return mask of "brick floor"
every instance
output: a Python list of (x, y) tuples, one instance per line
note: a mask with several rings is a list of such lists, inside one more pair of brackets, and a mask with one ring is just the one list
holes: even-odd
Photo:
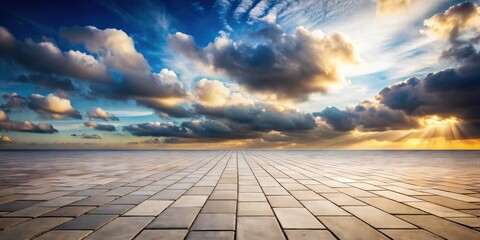
[(381, 155), (377, 153), (374, 158), (336, 157), (320, 151), (136, 151), (74, 152), (27, 152), (9, 153), (9, 157), (0, 157), (0, 239), (298, 239), (480, 239), (480, 165), (463, 160), (422, 161), (416, 162), (409, 159), (389, 159), (388, 152)]

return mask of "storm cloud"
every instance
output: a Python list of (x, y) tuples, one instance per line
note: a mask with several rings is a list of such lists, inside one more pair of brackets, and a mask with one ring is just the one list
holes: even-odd
[(50, 134), (58, 132), (58, 130), (53, 127), (53, 126), (49, 124), (43, 123), (36, 124), (29, 121), (0, 121), (0, 130), (7, 131), (25, 132), (36, 133), (46, 133)]
[(302, 101), (308, 99), (309, 94), (316, 92), (326, 93), (330, 85), (345, 81), (339, 71), (339, 67), (348, 64), (359, 64), (359, 58), (352, 43), (350, 43), (344, 35), (337, 33), (326, 35), (320, 31), (310, 31), (303, 27), (298, 27), (293, 35), (285, 33), (279, 26), (270, 26), (259, 31), (252, 33), (251, 37), (264, 42), (256, 45), (251, 45), (244, 42), (236, 42), (230, 39), (228, 35), (224, 34), (218, 37), (214, 41), (204, 48), (198, 47), (194, 41), (193, 37), (179, 32), (169, 37), (169, 42), (175, 51), (183, 55), (187, 59), (201, 64), (206, 70), (225, 74), (252, 91), (273, 94), (280, 98)]
[[(445, 117), (454, 116), (469, 121), (479, 121), (480, 117), (480, 83), (479, 79), (480, 73), (480, 52), (476, 49), (480, 19), (480, 10), (474, 3), (466, 2), (451, 7), (444, 13), (440, 13), (425, 21), (426, 28), (425, 32), (447, 41), (448, 49), (441, 55), (459, 64), (457, 68), (448, 68), (441, 71), (429, 74), (422, 78), (410, 78), (403, 82), (397, 83), (383, 89), (376, 97), (380, 102), (393, 109), (402, 110), (411, 115), (417, 116), (436, 115)], [(478, 31), (472, 37), (472, 31)]]
[(116, 131), (116, 129), (114, 125), (104, 124), (97, 123), (92, 121), (88, 121), (84, 123), (84, 126), (93, 128), (94, 129), (100, 131)]
[(61, 77), (53, 75), (39, 74), (30, 74), (26, 75), (22, 73), (16, 80), (22, 83), (26, 83), (35, 85), (49, 89), (55, 90), (59, 90), (69, 92), (79, 92), (81, 91), (74, 83), (72, 79), (65, 77)]
[(12, 61), (22, 66), (31, 71), (62, 76), (70, 76), (87, 81), (98, 82), (112, 82), (113, 78), (108, 72), (106, 66), (95, 59), (95, 57), (79, 51), (71, 50), (63, 52), (53, 43), (48, 41), (44, 41), (37, 43), (31, 40), (23, 42), (16, 40), (7, 29), (0, 27), (0, 57), (8, 61)]
[(381, 131), (394, 130), (413, 129), (419, 127), (419, 123), (415, 117), (408, 116), (405, 112), (398, 110), (392, 109), (387, 106), (370, 101), (361, 101), (358, 105), (341, 110), (335, 107), (327, 107), (322, 111), (314, 114), (315, 116), (319, 116), (327, 122), (332, 127), (334, 131), (339, 131), (346, 132), (354, 130), (365, 131)]

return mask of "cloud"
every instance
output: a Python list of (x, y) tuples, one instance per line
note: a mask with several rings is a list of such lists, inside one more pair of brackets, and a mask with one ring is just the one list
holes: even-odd
[(52, 126), (53, 125), (43, 123), (35, 124), (31, 122), (27, 121), (0, 121), (0, 130), (7, 131), (25, 132), (36, 133), (46, 133), (50, 134), (58, 132), (59, 131)]
[(98, 140), (103, 138), (99, 135), (95, 134), (78, 134), (74, 133), (69, 136), (75, 137), (79, 137), (83, 139), (89, 139)]
[(72, 50), (63, 52), (56, 46), (52, 42), (44, 41), (37, 43), (30, 39), (28, 39), (24, 42), (17, 41), (6, 28), (0, 27), (0, 57), (8, 61), (12, 61), (24, 67), (28, 70), (45, 74), (50, 74), (62, 76), (69, 76), (88, 81), (97, 82), (112, 82), (113, 78), (108, 72), (106, 67), (92, 56), (81, 52)]
[(0, 105), (1, 108), (4, 109), (10, 110), (13, 109), (21, 109), (28, 108), (28, 102), (27, 98), (24, 97), (17, 94), (18, 93), (12, 92), (14, 93), (2, 95), (2, 97), (6, 102)]
[(376, 97), (379, 101), (393, 109), (399, 109), (416, 116), (436, 115), (443, 116), (455, 116), (465, 120), (474, 121), (480, 121), (480, 108), (478, 104), (478, 96), (480, 96), (480, 82), (478, 78), (480, 74), (480, 53), (476, 48), (480, 35), (477, 30), (473, 37), (469, 31), (473, 28), (477, 29), (480, 19), (478, 6), (469, 2), (465, 2), (451, 7), (443, 13), (437, 14), (425, 21), (426, 28), (425, 33), (434, 34), (440, 38), (447, 41), (448, 49), (442, 53), (442, 57), (447, 58), (460, 65), (455, 68), (449, 68), (429, 74), (422, 78), (410, 78), (403, 82), (397, 83), (383, 89)]
[(107, 112), (100, 108), (96, 108), (96, 109), (88, 111), (87, 113), (87, 117), (89, 118), (93, 118), (105, 120), (112, 120), (117, 121), (119, 120), (118, 117), (117, 117), (112, 114)]
[(191, 137), (190, 133), (184, 128), (176, 125), (170, 122), (149, 122), (147, 123), (135, 124), (129, 125), (124, 127), (124, 131), (130, 132), (132, 135), (139, 136), (156, 136), (161, 137), (159, 136), (168, 137)]
[(45, 96), (38, 94), (31, 94), (28, 98), (28, 108), (36, 112), (40, 115), (44, 117), (50, 117), (58, 119), (62, 119), (66, 116), (77, 119), (82, 119), (81, 115), (78, 111), (73, 108), (69, 99), (64, 98), (51, 94)]
[(384, 15), (392, 13), (395, 13), (406, 9), (412, 5), (414, 1), (415, 0), (376, 0), (377, 6), (377, 15)]
[(225, 33), (217, 38), (205, 48), (198, 47), (195, 43), (193, 37), (179, 32), (169, 37), (169, 43), (175, 51), (183, 55), (186, 59), (202, 65), (206, 70), (225, 74), (251, 91), (274, 94), (279, 98), (301, 100), (306, 100), (310, 93), (319, 92), (325, 93), (330, 86), (345, 81), (340, 73), (339, 68), (344, 65), (359, 63), (359, 58), (352, 43), (350, 43), (344, 35), (337, 33), (326, 35), (319, 31), (310, 31), (302, 27), (298, 27), (293, 35), (287, 34), (278, 26), (271, 26), (251, 34), (255, 40), (263, 40), (261, 44), (251, 45), (244, 42), (236, 42), (232, 40)]
[(41, 86), (50, 89), (54, 90), (58, 90), (70, 92), (78, 92), (81, 90), (74, 84), (72, 79), (65, 77), (61, 77), (53, 75), (41, 74), (21, 74), (16, 80), (22, 83), (26, 83)]
[[(83, 27), (62, 28), (60, 32), (61, 36), (71, 42), (81, 44), (91, 55), (74, 50), (63, 52), (51, 42), (45, 41), (38, 43), (28, 40), (24, 43), (17, 41), (5, 28), (0, 28), (0, 57), (8, 61), (15, 62), (25, 67), (31, 73), (21, 75), (18, 80), (25, 83), (30, 83), (59, 91), (55, 95), (60, 96), (63, 92), (82, 91), (81, 95), (87, 98), (100, 97), (115, 100), (133, 100), (142, 105), (153, 108), (162, 116), (171, 116), (178, 117), (189, 116), (189, 113), (182, 104), (187, 100), (188, 96), (181, 82), (174, 71), (165, 68), (158, 72), (151, 72), (151, 68), (143, 55), (136, 50), (133, 39), (121, 30), (108, 28), (103, 30), (91, 26)], [(81, 85), (82, 89), (73, 82), (78, 79), (90, 81), (90, 83)], [(172, 106), (173, 99), (175, 99), (176, 105)]]
[(315, 128), (315, 120), (311, 114), (300, 112), (295, 109), (281, 106), (277, 106), (260, 101), (255, 101), (248, 97), (240, 90), (232, 90), (233, 85), (227, 86), (223, 83), (217, 80), (213, 80), (201, 79), (194, 87), (193, 93), (194, 97), (197, 101), (194, 105), (196, 113), (216, 120), (220, 119), (224, 125), (236, 124), (241, 125), (248, 131), (269, 131), (273, 130), (280, 131), (292, 131), (310, 129)]
[(451, 7), (443, 13), (439, 13), (424, 21), (425, 30), (420, 31), (426, 34), (444, 38), (456, 39), (459, 35), (469, 31), (475, 31), (478, 35), (478, 30), (480, 26), (480, 8), (476, 4), (469, 2), (464, 2)]
[(408, 116), (405, 112), (398, 110), (392, 109), (384, 105), (374, 102), (365, 100), (353, 107), (349, 107), (344, 110), (341, 110), (335, 107), (331, 107), (325, 108), (322, 112), (314, 113), (314, 116), (319, 116), (324, 120), (332, 127), (334, 131), (339, 131), (346, 132), (355, 130), (364, 131), (381, 131), (394, 130), (413, 129), (419, 127), (419, 124), (416, 118)]
[(102, 131), (116, 131), (116, 130), (115, 126), (106, 124), (101, 124), (91, 121), (86, 121), (88, 122), (84, 122), (84, 124), (85, 126), (94, 128), (95, 130)]
[(210, 80), (203, 78), (195, 85), (192, 91), (195, 99), (197, 102), (204, 106), (212, 107), (216, 107), (228, 105), (251, 104), (253, 103), (253, 101), (245, 97), (239, 92), (234, 92), (222, 82), (215, 80)]
[(16, 93), (12, 93), (10, 94), (6, 94), (2, 96), (7, 102), (1, 105), (0, 106), (1, 108), (9, 110), (14, 109), (25, 109), (27, 108), (36, 112), (42, 117), (47, 118), (63, 119), (66, 117), (77, 119), (82, 119), (81, 115), (78, 111), (73, 108), (69, 99), (58, 96), (54, 94), (49, 94), (45, 96), (38, 94), (31, 94), (30, 96), (26, 97), (21, 96)]
[(276, 106), (262, 102), (257, 102), (245, 96), (241, 91), (232, 89), (232, 85), (228, 86), (217, 80), (202, 79), (194, 86), (193, 97), (196, 101), (194, 104), (194, 111), (200, 118), (182, 122), (178, 124), (170, 122), (166, 123), (155, 122), (151, 123), (134, 124), (124, 127), (124, 130), (136, 136), (148, 136), (172, 138), (168, 141), (178, 142), (174, 138), (187, 139), (194, 139), (197, 141), (208, 139), (213, 142), (216, 139), (223, 139), (227, 140), (238, 139), (254, 139), (261, 138), (263, 134), (271, 131), (294, 132), (311, 130), (317, 127), (315, 119), (311, 114), (300, 112), (291, 108)]
[(188, 109), (182, 104), (186, 101), (186, 99), (180, 98), (140, 98), (136, 99), (137, 105), (140, 105), (155, 109), (158, 115), (163, 118), (173, 117), (180, 118), (190, 117), (193, 115), (192, 111)]
[(0, 121), (8, 121), (9, 119), (8, 115), (2, 110), (0, 110)]
[(9, 144), (14, 143), (12, 139), (11, 141), (11, 138), (7, 136), (1, 135), (0, 136), (0, 145), (3, 144)]
[(122, 72), (146, 72), (150, 71), (150, 67), (143, 55), (136, 51), (133, 40), (124, 31), (111, 28), (103, 29), (99, 29), (93, 26), (82, 27), (62, 28), (60, 32), (62, 37), (73, 43), (79, 43), (84, 45), (88, 51), (101, 55), (99, 60), (109, 67), (116, 69)]

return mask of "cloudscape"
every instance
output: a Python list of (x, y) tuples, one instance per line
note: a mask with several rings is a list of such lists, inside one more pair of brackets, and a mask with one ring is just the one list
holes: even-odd
[(248, 1), (217, 0), (210, 1), (62, 1), (45, 7), (42, 1), (6, 1), (0, 11), (0, 149), (53, 149), (60, 148), (83, 149), (210, 149), (222, 148), (299, 149), (480, 149), (480, 6), (478, 1), (385, 0), (329, 1)]

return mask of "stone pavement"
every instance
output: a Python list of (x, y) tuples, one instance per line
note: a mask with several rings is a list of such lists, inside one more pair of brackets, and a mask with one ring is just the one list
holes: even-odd
[(480, 165), (476, 163), (467, 164), (453, 161), (409, 161), (408, 156), (404, 159), (388, 160), (388, 152), (371, 157), (335, 157), (334, 153), (310, 151), (152, 151), (143, 152), (129, 151), (89, 152), (73, 151), (69, 152), (36, 152), (18, 153), (0, 152), (0, 239), (142, 239), (246, 239), (460, 239), (480, 239)]

